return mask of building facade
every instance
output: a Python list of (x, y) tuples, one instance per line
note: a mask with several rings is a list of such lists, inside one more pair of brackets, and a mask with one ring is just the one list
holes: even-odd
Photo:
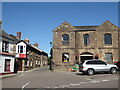
[(120, 29), (109, 21), (108, 20), (106, 21), (100, 25), (96, 26), (73, 26), (71, 25), (67, 22), (66, 21), (62, 23), (62, 24), (53, 30), (53, 48), (52, 46), (53, 52), (53, 62), (56, 64), (61, 65), (64, 63), (69, 63), (67, 64), (72, 65), (75, 63), (79, 63), (85, 60), (92, 59), (98, 59), (106, 61), (108, 63), (112, 63), (115, 61), (119, 61), (120, 59)]
[[(7, 34), (6, 32), (2, 30), (2, 27), (0, 30), (0, 74), (4, 74), (13, 73), (14, 72), (14, 68), (15, 56), (15, 52), (16, 52), (15, 50), (16, 46), (15, 48), (16, 42), (11, 36), (12, 35)], [(0, 27), (2, 23), (1, 21), (0, 25)]]
[(44, 66), (48, 64), (48, 55), (47, 53), (43, 51), (38, 48), (38, 44), (36, 43), (32, 45), (33, 44), (29, 44), (29, 40), (28, 39), (22, 40), (21, 39), (21, 32), (17, 32), (17, 35), (15, 36), (11, 34), (6, 33), (1, 27), (2, 23), (0, 20), (0, 74), (5, 74), (14, 73), (16, 66), (15, 62), (16, 64), (17, 60), (19, 65), (18, 71), (23, 71), (31, 69), (38, 67)]
[(24, 71), (35, 68), (40, 67), (46, 65), (47, 65), (48, 59), (48, 54), (38, 48), (38, 44), (37, 43), (33, 44), (35, 45), (29, 44), (29, 40), (27, 39), (23, 40), (21, 40), (21, 41), (17, 43), (16, 48), (16, 59), (18, 60), (19, 66), (18, 70), (20, 71)]

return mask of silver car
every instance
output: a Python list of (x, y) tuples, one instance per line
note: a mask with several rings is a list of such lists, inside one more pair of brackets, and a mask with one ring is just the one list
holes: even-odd
[(92, 75), (97, 72), (109, 72), (113, 74), (116, 74), (117, 72), (118, 67), (116, 65), (112, 64), (108, 64), (105, 62), (101, 60), (87, 60), (82, 63), (80, 63), (79, 67), (79, 71), (85, 73), (89, 74), (87, 75)]

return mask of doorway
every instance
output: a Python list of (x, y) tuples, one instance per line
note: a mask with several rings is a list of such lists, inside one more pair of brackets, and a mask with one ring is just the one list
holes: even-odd
[(94, 59), (93, 58), (93, 54), (88, 52), (86, 52), (81, 54), (80, 55), (80, 61), (83, 62), (86, 60)]
[(10, 71), (10, 63), (11, 59), (5, 59), (5, 66), (4, 70), (6, 71)]
[(22, 71), (22, 59), (18, 59), (18, 62), (19, 66), (18, 71)]

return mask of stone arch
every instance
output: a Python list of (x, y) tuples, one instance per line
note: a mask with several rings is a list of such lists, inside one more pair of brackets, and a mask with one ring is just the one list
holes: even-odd
[(89, 52), (84, 52), (80, 54), (80, 61), (83, 62), (83, 61), (93, 59), (93, 54)]

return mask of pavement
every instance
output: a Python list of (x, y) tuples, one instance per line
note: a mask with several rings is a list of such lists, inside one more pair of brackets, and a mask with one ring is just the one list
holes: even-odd
[[(49, 66), (42, 66), (44, 67), (40, 67), (29, 70), (25, 71), (19, 71), (16, 73), (10, 74), (0, 75), (0, 79), (11, 77), (17, 76), (27, 72), (29, 72), (39, 69), (41, 69)], [(48, 71), (49, 71), (49, 70), (48, 69)]]

